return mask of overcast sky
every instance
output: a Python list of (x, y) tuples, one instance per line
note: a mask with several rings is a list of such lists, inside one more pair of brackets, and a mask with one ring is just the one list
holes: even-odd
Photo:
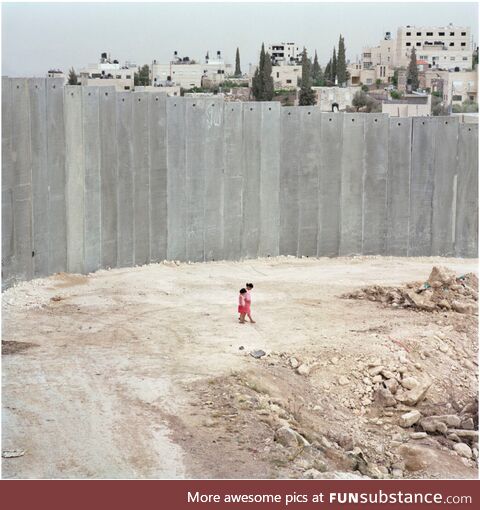
[(102, 51), (108, 52), (122, 63), (127, 60), (143, 64), (154, 60), (168, 62), (175, 49), (182, 55), (201, 60), (208, 49), (211, 54), (221, 49), (227, 62), (234, 63), (235, 49), (239, 46), (243, 72), (248, 70), (248, 63), (255, 62), (262, 42), (294, 42), (306, 46), (310, 53), (317, 49), (321, 65), (327, 61), (340, 33), (345, 37), (348, 59), (354, 60), (364, 46), (378, 43), (385, 31), (391, 31), (394, 37), (398, 26), (407, 25), (446, 25), (451, 22), (458, 25), (470, 26), (477, 42), (478, 18), (477, 3), (276, 3), (63, 3), (16, 3), (2, 5), (2, 75), (15, 76), (44, 76), (49, 68), (59, 68), (65, 71), (72, 66), (78, 70), (86, 64), (96, 62)]

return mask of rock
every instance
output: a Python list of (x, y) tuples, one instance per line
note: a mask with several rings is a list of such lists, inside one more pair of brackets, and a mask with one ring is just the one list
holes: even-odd
[(262, 350), (255, 350), (250, 352), (250, 355), (256, 359), (259, 359), (266, 355), (266, 352)]
[(290, 366), (294, 369), (298, 368), (300, 364), (300, 363), (295, 357), (291, 357), (289, 360)]
[(448, 428), (446, 424), (440, 421), (435, 419), (435, 417), (428, 417), (420, 420), (420, 426), (427, 432), (433, 433), (438, 432), (442, 434), (447, 433)]
[(309, 445), (309, 443), (304, 437), (294, 430), (284, 425), (284, 426), (276, 430), (274, 438), (276, 442), (280, 444), (286, 448), (295, 448), (299, 446), (303, 447)]
[(442, 266), (434, 266), (427, 281), (428, 281), (429, 285), (435, 288), (442, 286), (449, 286), (456, 283), (456, 274), (451, 270), (446, 267)]
[(339, 358), (338, 357), (334, 357), (330, 360), (331, 364), (335, 365), (338, 364), (339, 360)]
[(448, 439), (456, 442), (460, 442), (461, 441), (459, 437), (455, 434), (452, 433), (447, 436)]
[(310, 373), (310, 369), (307, 365), (303, 364), (301, 364), (297, 369), (297, 373), (300, 375), (306, 376), (307, 375)]
[(474, 428), (474, 422), (472, 418), (469, 418), (461, 422), (461, 428), (468, 430), (473, 430)]
[(452, 304), (452, 309), (457, 312), (463, 314), (475, 314), (476, 308), (476, 306), (472, 304), (458, 301), (453, 301)]
[(472, 451), (470, 447), (467, 444), (463, 443), (456, 443), (453, 447), (454, 451), (456, 451), (458, 455), (459, 455), (465, 458), (470, 459), (472, 456)]
[(383, 370), (382, 369), (381, 374), (385, 379), (393, 379), (395, 376), (396, 375), (392, 372), (388, 370)]
[(364, 377), (363, 380), (364, 384), (369, 385), (367, 386), (371, 386), (372, 382), (371, 381), (368, 377)]
[(349, 380), (348, 378), (344, 376), (340, 376), (338, 380), (338, 383), (343, 386), (348, 385), (350, 381)]
[(2, 453), (2, 457), (5, 458), (15, 458), (20, 457), (25, 455), (26, 451), (21, 449), (16, 449), (12, 450), (3, 450)]
[(383, 379), (381, 375), (377, 375), (373, 377), (372, 380), (373, 383), (378, 383), (383, 381)]
[(385, 381), (384, 380), (384, 384), (387, 389), (394, 395), (396, 394), (397, 390), (399, 385), (397, 380), (395, 379), (389, 379)]
[(438, 415), (431, 418), (433, 418), (444, 423), (450, 428), (455, 428), (459, 427), (461, 423), (461, 418), (456, 415)]
[(305, 471), (304, 470), (303, 477), (305, 479), (317, 479), (321, 477), (322, 477), (322, 473), (318, 470), (314, 468), (312, 468)]
[(373, 377), (380, 374), (384, 367), (380, 365), (381, 366), (375, 366), (369, 369), (368, 372), (371, 377)]
[(407, 377), (403, 379), (400, 382), (401, 385), (408, 390), (410, 390), (417, 386), (418, 386), (419, 382), (416, 378), (412, 377)]
[(406, 428), (410, 427), (419, 421), (421, 417), (422, 416), (420, 412), (416, 410), (403, 414), (400, 418), (399, 425), (402, 427)]
[(405, 444), (399, 447), (398, 450), (404, 461), (406, 470), (412, 472), (423, 470), (434, 464), (437, 460), (436, 455), (428, 448), (418, 445)]
[(453, 429), (449, 429), (447, 433), (452, 433), (457, 435), (458, 437), (463, 438), (461, 437), (470, 438), (476, 440), (478, 440), (478, 431), (474, 430)]
[(322, 473), (328, 471), (328, 468), (327, 463), (320, 459), (315, 459), (314, 462), (314, 468)]
[(416, 440), (418, 439), (422, 439), (428, 437), (428, 434), (425, 432), (416, 432), (410, 434), (410, 438)]
[(432, 383), (431, 381), (426, 380), (421, 382), (416, 386), (408, 391), (403, 393), (399, 395), (397, 391), (395, 398), (404, 404), (409, 406), (413, 406), (424, 399)]
[(400, 469), (393, 469), (392, 472), (392, 476), (395, 478), (403, 478), (403, 471)]
[(396, 400), (395, 398), (390, 391), (386, 388), (380, 388), (376, 391), (375, 398), (376, 402), (380, 405), (384, 407), (391, 407), (396, 405)]

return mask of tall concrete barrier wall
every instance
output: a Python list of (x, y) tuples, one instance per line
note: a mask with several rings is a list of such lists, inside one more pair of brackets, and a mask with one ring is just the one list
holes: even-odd
[(317, 107), (280, 107), (278, 102), (225, 103), (218, 97), (187, 98), (167, 97), (161, 92), (117, 92), (111, 87), (63, 87), (60, 79), (2, 79), (2, 270), (4, 287), (13, 283), (62, 271), (86, 273), (102, 268), (126, 267), (164, 260), (203, 261), (280, 255), (331, 257), (358, 254), (477, 257), (478, 214), (478, 125), (459, 124), (457, 118), (390, 118), (382, 114), (345, 114), (321, 113)]

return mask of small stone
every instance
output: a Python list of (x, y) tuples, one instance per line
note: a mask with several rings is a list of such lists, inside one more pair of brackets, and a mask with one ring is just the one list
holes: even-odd
[(266, 355), (266, 352), (262, 350), (255, 350), (250, 352), (250, 355), (256, 359), (259, 359)]
[(381, 373), (384, 368), (384, 367), (380, 365), (381, 366), (375, 366), (369, 369), (368, 372), (371, 377), (373, 377)]
[(343, 386), (348, 385), (350, 381), (349, 380), (348, 378), (344, 376), (340, 376), (338, 380), (338, 383)]
[(375, 394), (375, 398), (379, 405), (383, 406), (384, 407), (388, 407), (395, 406), (396, 404), (396, 400), (389, 390), (385, 388), (379, 388)]
[(287, 426), (283, 426), (275, 431), (274, 437), (275, 441), (287, 448), (292, 447), (304, 446), (308, 446), (309, 444), (307, 440), (297, 432)]
[(305, 479), (315, 479), (320, 478), (322, 477), (322, 473), (318, 470), (314, 468), (312, 468), (305, 471), (304, 470), (303, 477)]
[(421, 417), (422, 416), (420, 412), (416, 410), (403, 414), (400, 418), (399, 425), (405, 428), (410, 427), (419, 421)]
[(417, 379), (413, 377), (406, 377), (400, 381), (401, 385), (408, 390), (410, 390), (417, 386), (418, 386), (419, 383)]
[(291, 357), (289, 360), (290, 366), (294, 369), (298, 368), (300, 364), (300, 363), (295, 357)]
[(297, 373), (300, 375), (306, 376), (307, 375), (310, 373), (310, 369), (307, 365), (303, 364), (297, 368)]
[(392, 472), (392, 476), (395, 478), (403, 478), (403, 471), (400, 469), (393, 469)]
[(472, 451), (470, 447), (464, 443), (456, 443), (453, 447), (453, 448), (457, 453), (459, 455), (465, 458), (470, 459), (472, 456)]
[(334, 357), (330, 360), (331, 364), (335, 365), (338, 364), (339, 360), (339, 358), (338, 357)]
[(474, 430), (474, 422), (472, 418), (469, 418), (461, 422), (461, 428), (468, 430)]
[(410, 434), (410, 438), (413, 439), (422, 439), (427, 437), (428, 436), (426, 432), (417, 432)]
[(373, 383), (377, 383), (382, 382), (383, 379), (381, 375), (377, 375), (373, 377), (372, 380)]
[(384, 380), (384, 384), (387, 389), (393, 394), (396, 394), (398, 387), (398, 383), (396, 379), (389, 379), (385, 381)]
[(461, 441), (459, 437), (456, 434), (452, 433), (447, 436), (448, 439), (456, 442), (460, 442)]
[(439, 350), (444, 353), (447, 353), (449, 349), (447, 348), (449, 347), (444, 344), (442, 344), (439, 346)]
[(388, 370), (382, 370), (381, 372), (382, 376), (386, 379), (393, 379), (395, 376), (396, 375), (392, 372)]
[(371, 382), (370, 378), (366, 377), (364, 377), (363, 380), (364, 384), (367, 384), (365, 385), (371, 386)]

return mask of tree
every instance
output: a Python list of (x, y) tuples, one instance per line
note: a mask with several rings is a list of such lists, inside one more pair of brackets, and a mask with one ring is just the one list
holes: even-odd
[(142, 65), (144, 66), (140, 67), (138, 73), (134, 73), (134, 86), (149, 86), (150, 84), (150, 73), (149, 66), (147, 65)]
[(357, 112), (358, 112), (360, 108), (365, 108), (366, 113), (381, 112), (381, 103), (372, 98), (362, 91), (359, 91), (355, 93), (352, 101), (352, 105), (356, 108)]
[(69, 72), (68, 80), (68, 84), (71, 85), (78, 85), (78, 78), (73, 67), (72, 67)]
[(407, 71), (407, 82), (411, 87), (412, 91), (416, 91), (419, 87), (418, 71), (416, 53), (415, 48), (413, 48), (411, 53), (410, 62)]
[(236, 52), (235, 71), (235, 77), (241, 77), (242, 75), (240, 64), (240, 58), (239, 49), (238, 46)]
[(376, 82), (376, 88), (379, 89), (381, 85), (382, 82), (381, 79), (377, 78), (375, 84)]
[(392, 80), (392, 84), (396, 87), (398, 87), (398, 71), (397, 68), (394, 72)]
[(324, 76), (323, 80), (326, 85), (331, 85), (331, 70), (332, 64), (331, 60), (330, 60), (325, 67), (324, 72)]
[(330, 78), (333, 83), (334, 84), (335, 84), (337, 76), (337, 62), (336, 51), (335, 46), (333, 50), (331, 69), (331, 74)]
[(259, 64), (254, 74), (252, 82), (252, 94), (256, 101), (268, 101), (272, 100), (274, 91), (271, 59), (269, 54), (265, 52), (264, 45), (263, 42), (260, 54)]
[(340, 35), (339, 41), (337, 62), (336, 63), (336, 72), (339, 86), (343, 86), (347, 81), (346, 57), (345, 50), (344, 38)]
[(299, 105), (303, 106), (316, 105), (316, 95), (315, 91), (311, 87), (311, 81), (310, 70), (311, 64), (308, 58), (306, 48), (304, 48), (302, 55), (302, 82), (301, 89), (299, 95)]
[[(318, 61), (317, 51), (315, 51), (315, 54), (313, 63), (311, 71), (311, 77), (312, 81), (315, 86), (320, 86), (321, 84), (322, 75), (322, 71)], [(302, 68), (302, 72), (303, 74), (303, 70)]]

